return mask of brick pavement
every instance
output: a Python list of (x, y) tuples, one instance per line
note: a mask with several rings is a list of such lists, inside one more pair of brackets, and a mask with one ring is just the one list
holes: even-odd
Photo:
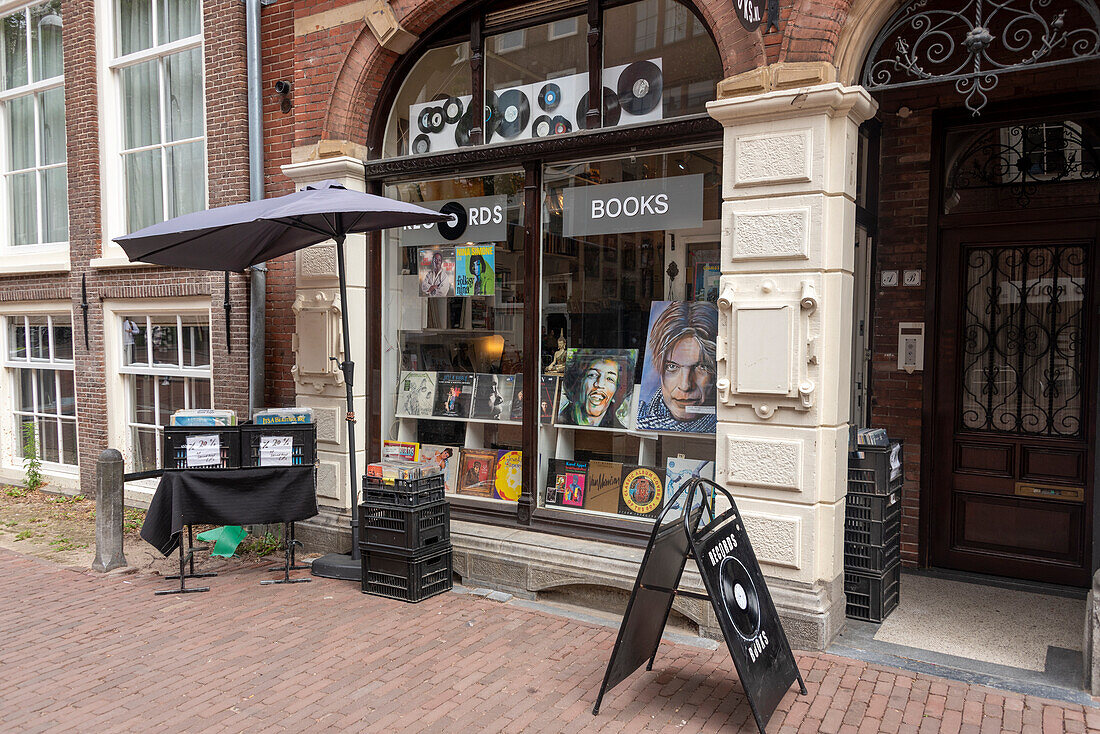
[[(87, 732), (391, 731), (400, 732), (753, 732), (750, 714), (726, 652), (664, 643), (652, 673), (638, 672), (607, 695), (598, 719), (589, 713), (614, 639), (615, 630), (465, 595), (449, 594), (412, 605), (362, 595), (354, 584), (318, 579), (309, 584), (260, 587), (257, 580), (272, 577), (258, 568), (239, 569), (210, 580), (211, 593), (157, 598), (151, 592), (170, 582), (143, 576), (108, 577), (80, 573), (6, 551), (0, 551), (0, 732), (78, 731)], [(1100, 711), (898, 671), (824, 654), (798, 654), (810, 695), (788, 694), (772, 721), (769, 732), (1051, 732), (1100, 731)]]

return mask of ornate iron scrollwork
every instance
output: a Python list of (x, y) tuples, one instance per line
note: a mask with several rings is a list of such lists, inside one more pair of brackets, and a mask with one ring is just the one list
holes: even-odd
[(885, 89), (918, 84), (953, 81), (958, 92), (965, 95), (965, 105), (976, 116), (988, 101), (986, 93), (996, 87), (1000, 74), (1015, 70), (1043, 67), (1100, 57), (1100, 10), (1094, 0), (970, 0), (959, 6), (934, 8), (928, 0), (912, 0), (892, 17), (877, 37), (865, 64), (862, 83), (868, 90)]

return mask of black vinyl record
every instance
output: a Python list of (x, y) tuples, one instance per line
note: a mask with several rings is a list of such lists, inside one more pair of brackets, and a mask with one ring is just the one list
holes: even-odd
[(438, 133), (442, 131), (445, 124), (443, 108), (441, 106), (438, 106), (430, 108), (430, 123), (431, 127), (430, 132), (434, 133)]
[(631, 115), (642, 115), (651, 111), (660, 103), (662, 96), (662, 70), (655, 64), (649, 61), (638, 61), (630, 64), (620, 74), (617, 85), (619, 105)]
[(447, 124), (454, 124), (460, 119), (464, 111), (464, 104), (456, 97), (449, 97), (441, 104), (444, 119)]
[(554, 124), (552, 118), (546, 115), (542, 115), (534, 120), (532, 127), (532, 135), (535, 137), (546, 137), (554, 134)]
[(572, 132), (572, 125), (566, 117), (559, 115), (552, 117), (553, 129), (553, 134), (562, 134)]
[(551, 112), (557, 108), (560, 102), (561, 96), (560, 87), (554, 83), (548, 83), (541, 88), (538, 99), (539, 107), (546, 112)]
[(444, 204), (440, 209), (440, 213), (453, 216), (452, 220), (445, 221), (438, 224), (438, 230), (441, 236), (450, 241), (458, 239), (466, 231), (468, 220), (466, 209), (458, 202), (451, 201)]
[[(610, 127), (617, 125), (621, 115), (621, 111), (617, 94), (608, 87), (603, 87), (603, 126)], [(576, 116), (578, 129), (586, 129), (586, 115), (588, 108), (588, 93), (586, 92), (582, 97), (578, 105)]]
[[(472, 107), (467, 107), (459, 119), (455, 131), (455, 142), (458, 147), (466, 147), (472, 144), (470, 133), (473, 123), (474, 112)], [(491, 92), (486, 92), (484, 115), (484, 142), (487, 143), (491, 141), (494, 132), (497, 119), (496, 106), (496, 95)]]
[(525, 95), (517, 89), (510, 89), (500, 94), (497, 106), (499, 113), (496, 130), (504, 139), (511, 139), (517, 137), (526, 129), (530, 120), (530, 105)]
[(459, 147), (466, 147), (471, 145), (470, 132), (472, 120), (471, 110), (468, 109), (460, 118), (455, 129), (455, 144)]
[(417, 118), (418, 129), (423, 133), (428, 133), (433, 132), (431, 122), (432, 112), (434, 108), (430, 107), (426, 107), (420, 112)]
[(416, 154), (422, 154), (430, 151), (430, 142), (428, 136), (424, 134), (420, 134), (413, 140), (411, 153)]
[(740, 636), (747, 641), (753, 640), (760, 632), (762, 618), (760, 601), (758, 593), (746, 567), (736, 557), (728, 556), (722, 560), (719, 571), (722, 600), (726, 610)]
[(484, 143), (490, 143), (493, 137), (497, 133), (500, 120), (500, 109), (498, 95), (494, 92), (486, 91), (484, 101), (485, 106), (484, 111), (484, 122), (483, 126), (484, 134)]

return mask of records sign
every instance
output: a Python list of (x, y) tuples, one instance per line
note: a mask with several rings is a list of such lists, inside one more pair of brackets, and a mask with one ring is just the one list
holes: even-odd
[(744, 28), (748, 31), (752, 32), (757, 30), (761, 24), (764, 14), (764, 0), (733, 0), (737, 16)]
[(450, 215), (450, 220), (436, 224), (412, 225), (401, 228), (401, 246), (414, 246), (474, 242), (486, 243), (501, 242), (507, 240), (507, 223), (508, 203), (507, 196), (501, 195), (440, 201), (414, 202), (421, 206)]
[(794, 682), (800, 678), (792, 653), (738, 511), (734, 507), (709, 524), (693, 542), (698, 565), (729, 650), (762, 730), (773, 711)]
[(619, 183), (565, 188), (564, 192), (563, 211), (563, 234), (567, 237), (638, 232), (642, 231), (687, 229), (702, 227), (703, 177), (701, 173), (682, 176)]

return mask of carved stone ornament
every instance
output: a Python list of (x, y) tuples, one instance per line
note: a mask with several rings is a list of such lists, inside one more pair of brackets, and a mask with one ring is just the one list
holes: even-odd
[(310, 387), (317, 393), (323, 392), (327, 386), (343, 386), (343, 374), (337, 367), (333, 357), (341, 361), (345, 358), (342, 346), (340, 329), (341, 307), (339, 296), (324, 290), (299, 292), (292, 307), (295, 317), (295, 332), (291, 341), (296, 360), (291, 372), (297, 384)]

